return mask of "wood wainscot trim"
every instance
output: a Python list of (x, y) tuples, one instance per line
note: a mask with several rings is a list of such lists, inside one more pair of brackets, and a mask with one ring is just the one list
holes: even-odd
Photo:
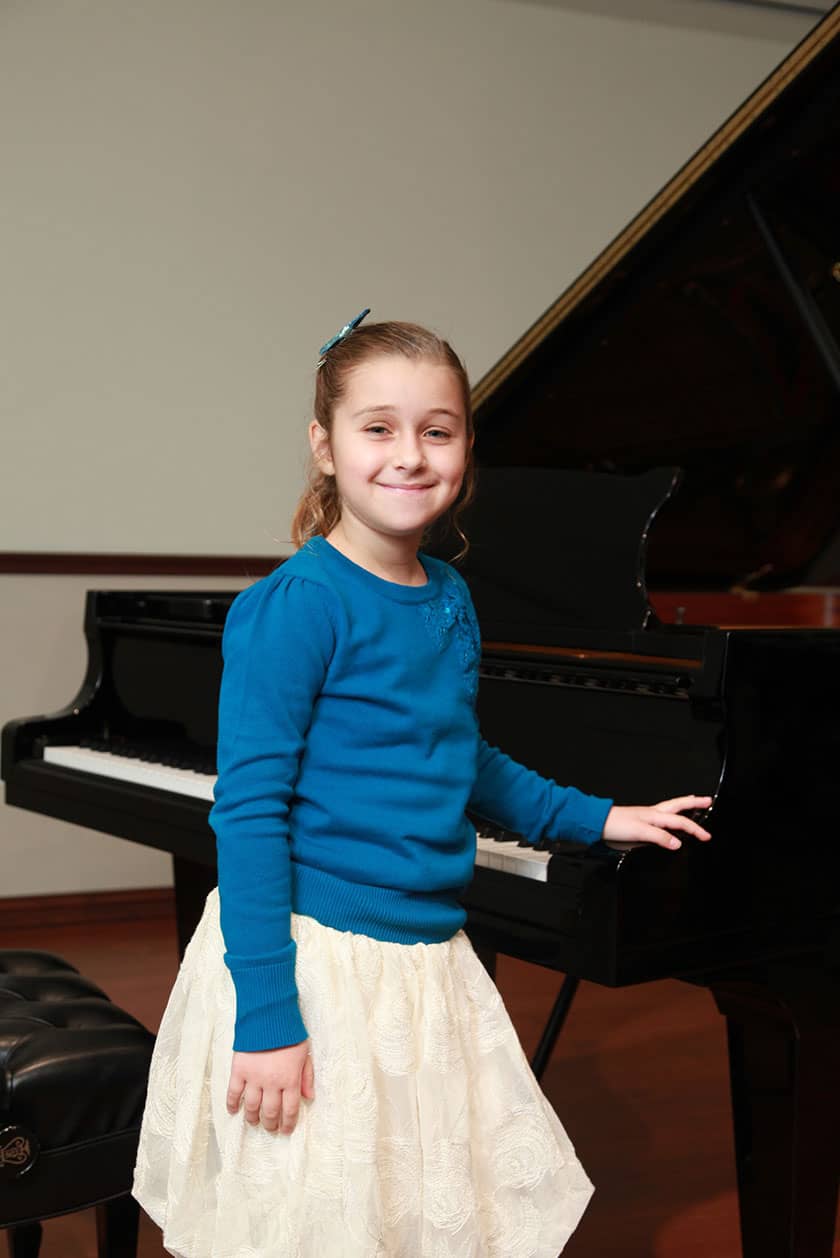
[(0, 934), (8, 930), (76, 925), (95, 925), (108, 922), (126, 922), (175, 917), (174, 889), (169, 886), (131, 889), (98, 891), (83, 893), (63, 893), (5, 898), (0, 899)]
[(250, 579), (268, 575), (286, 556), (200, 555), (57, 552), (0, 552), (0, 574), (38, 575), (199, 576), (226, 576)]

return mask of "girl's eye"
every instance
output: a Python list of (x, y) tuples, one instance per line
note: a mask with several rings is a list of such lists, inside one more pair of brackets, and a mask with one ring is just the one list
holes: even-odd
[(446, 430), (436, 428), (428, 430), (426, 435), (435, 439), (445, 439), (450, 436), (449, 432)]
[(372, 434), (377, 435), (388, 432), (387, 426), (383, 424), (374, 424), (367, 427), (365, 431)]

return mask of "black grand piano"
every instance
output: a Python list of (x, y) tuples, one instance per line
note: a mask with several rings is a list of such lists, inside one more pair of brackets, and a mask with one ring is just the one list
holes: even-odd
[[(489, 965), (498, 951), (611, 986), (674, 976), (710, 989), (727, 1020), (744, 1254), (751, 1258), (830, 1258), (837, 1200), (840, 1033), (840, 861), (835, 788), (840, 772), (840, 613), (840, 10), (828, 17), (479, 384), (475, 394), (480, 487), (468, 526), (472, 547), (464, 565), (483, 627), (479, 712), (485, 737), (549, 776), (632, 804), (690, 792), (712, 794), (712, 844), (686, 843), (680, 851), (557, 844), (535, 852), (481, 818), (474, 882), (465, 897), (471, 936)], [(213, 837), (206, 822), (213, 782), (220, 637), (231, 593), (89, 593), (85, 617), (90, 667), (77, 699), (61, 713), (11, 722), (3, 729), (2, 768), (8, 802), (172, 852), (181, 946), (190, 935), (215, 876)]]

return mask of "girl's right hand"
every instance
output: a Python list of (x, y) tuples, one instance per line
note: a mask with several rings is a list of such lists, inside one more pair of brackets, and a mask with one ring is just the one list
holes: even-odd
[(253, 1052), (234, 1052), (227, 1096), (227, 1110), (231, 1115), (237, 1112), (244, 1097), (245, 1120), (255, 1127), (261, 1121), (266, 1131), (291, 1134), (297, 1122), (301, 1095), (307, 1099), (314, 1099), (314, 1070), (309, 1052), (310, 1044), (308, 1039), (297, 1044), (277, 1049)]
[(640, 843), (649, 843), (672, 849), (681, 848), (681, 840), (670, 831), (677, 830), (703, 841), (709, 841), (711, 833), (691, 818), (682, 815), (684, 811), (705, 812), (712, 804), (712, 797), (690, 795), (663, 801), (652, 806), (613, 806), (607, 815), (601, 838), (609, 845), (620, 849)]

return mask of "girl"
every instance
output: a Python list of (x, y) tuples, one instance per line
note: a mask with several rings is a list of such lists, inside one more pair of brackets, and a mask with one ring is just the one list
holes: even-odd
[(216, 796), (210, 819), (217, 837), (219, 881), (185, 956), (158, 1034), (137, 1163), (134, 1194), (163, 1230), (166, 1249), (180, 1258), (557, 1258), (585, 1209), (593, 1188), (531, 1072), (495, 987), (468, 942), (458, 895), (471, 880), (476, 836), (464, 813), (467, 807), (529, 837), (648, 842), (679, 848), (677, 833), (710, 837), (680, 810), (708, 806), (710, 800), (692, 796), (645, 808), (622, 807), (542, 778), (481, 741), (474, 713), (480, 638), (467, 587), (452, 567), (417, 550), (428, 527), (467, 501), (473, 482), (471, 394), (463, 366), (448, 343), (414, 324), (384, 323), (358, 328), (363, 314), (322, 348), (310, 431), (314, 471), (292, 525), (298, 553), (233, 601), (224, 631)]

